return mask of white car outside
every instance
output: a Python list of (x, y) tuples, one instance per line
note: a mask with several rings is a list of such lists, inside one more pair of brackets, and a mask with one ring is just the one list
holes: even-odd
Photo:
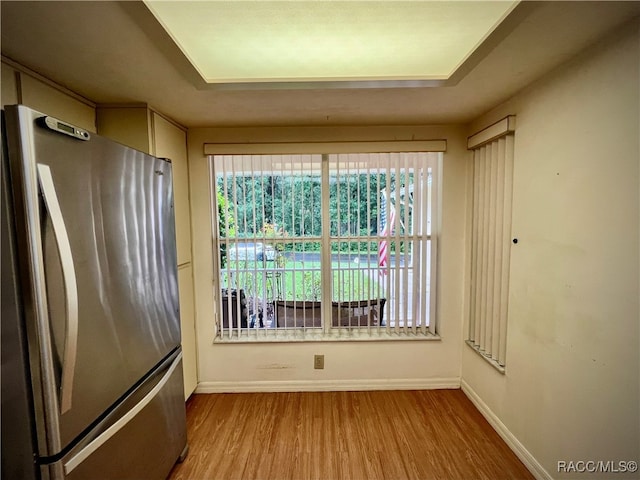
[(253, 261), (274, 261), (276, 254), (275, 249), (270, 245), (265, 245), (260, 242), (240, 242), (228, 245), (228, 259), (234, 261), (240, 260)]

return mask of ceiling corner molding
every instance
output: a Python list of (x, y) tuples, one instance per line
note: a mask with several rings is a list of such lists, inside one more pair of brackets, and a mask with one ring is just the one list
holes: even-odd
[[(12, 59), (4, 55), (0, 55), (0, 61), (10, 67), (18, 73), (18, 75), (27, 75), (52, 88), (92, 108), (96, 108), (97, 105), (91, 100), (82, 96), (68, 88), (50, 79)], [(22, 94), (20, 90), (19, 94), (20, 98)]]
[(144, 102), (126, 102), (124, 103), (100, 103), (95, 106), (99, 109), (123, 109), (130, 108), (134, 109), (145, 108), (149, 108), (148, 104)]
[(448, 85), (448, 79), (404, 80), (382, 80), (343, 80), (321, 81), (280, 81), (258, 82), (224, 83), (208, 83), (204, 82), (195, 87), (201, 90), (215, 90), (222, 91), (245, 90), (278, 90), (343, 89), (380, 89), (442, 87)]
[(129, 17), (147, 36), (152, 43), (157, 46), (161, 53), (185, 80), (198, 90), (206, 90), (210, 87), (200, 74), (160, 23), (145, 3), (141, 1), (119, 1), (118, 5)]
[(472, 150), (480, 147), (496, 139), (514, 132), (515, 130), (516, 119), (515, 115), (510, 115), (482, 130), (469, 137), (467, 141), (467, 149)]
[(445, 82), (445, 86), (455, 86), (463, 79), (510, 34), (528, 17), (534, 12), (543, 6), (543, 2), (529, 1), (520, 1), (508, 14), (500, 23), (454, 71)]

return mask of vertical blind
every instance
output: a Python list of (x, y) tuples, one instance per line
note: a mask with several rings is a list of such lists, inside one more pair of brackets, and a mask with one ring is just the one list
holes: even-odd
[(511, 216), (514, 138), (510, 124), (512, 117), (508, 117), (498, 137), (471, 147), (473, 154), (473, 199), (472, 218), (470, 302), (468, 344), (486, 358), (499, 367), (504, 367), (506, 362), (506, 342), (508, 311), (510, 250), (511, 246)]
[[(332, 255), (331, 270), (332, 325), (341, 327), (339, 334), (350, 335), (352, 330), (366, 327), (369, 332), (378, 333), (382, 331), (396, 335), (435, 334), (435, 322), (430, 320), (435, 312), (435, 299), (431, 279), (435, 279), (436, 258), (437, 238), (435, 227), (437, 223), (435, 203), (438, 194), (437, 175), (438, 153), (407, 153), (327, 155), (330, 184), (335, 182), (335, 192), (338, 214), (331, 218), (328, 234), (331, 252), (350, 252), (346, 255)], [(375, 315), (368, 314), (366, 306), (373, 303), (379, 304), (372, 311)]]
[(217, 217), (214, 221), (214, 245), (218, 251), (217, 274), (220, 291), (218, 299), (218, 338), (222, 340), (301, 340), (331, 337), (360, 338), (385, 335), (435, 334), (435, 263), (437, 240), (438, 165), (442, 154), (408, 152), (379, 154), (269, 155), (212, 155), (212, 200)]

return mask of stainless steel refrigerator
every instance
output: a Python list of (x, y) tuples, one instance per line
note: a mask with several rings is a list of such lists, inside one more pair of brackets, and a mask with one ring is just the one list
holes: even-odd
[(2, 381), (2, 478), (137, 479), (165, 479), (176, 461), (186, 454), (186, 428), (182, 373), (172, 177), (171, 162), (147, 155), (23, 106), (7, 106), (3, 118), (2, 209)]

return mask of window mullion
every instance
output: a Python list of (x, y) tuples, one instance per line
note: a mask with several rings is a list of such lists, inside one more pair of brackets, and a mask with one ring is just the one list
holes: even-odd
[[(321, 298), (323, 325), (323, 330), (326, 334), (330, 331), (332, 324), (332, 275), (330, 227), (331, 217), (329, 208), (321, 208), (321, 283), (322, 287)], [(329, 205), (330, 188), (329, 181), (329, 154), (323, 154), (321, 161), (321, 205)]]

